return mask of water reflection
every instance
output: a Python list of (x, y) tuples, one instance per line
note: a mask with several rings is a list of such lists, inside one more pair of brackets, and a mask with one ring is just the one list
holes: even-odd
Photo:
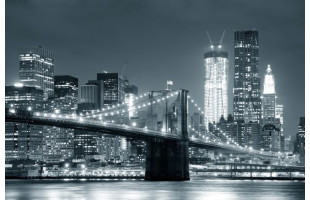
[(195, 178), (190, 181), (180, 182), (149, 182), (141, 180), (111, 180), (89, 181), (74, 181), (70, 180), (62, 181), (56, 181), (50, 180), (42, 181), (38, 180), (28, 181), (12, 180), (6, 181), (6, 199), (22, 200), (32, 200), (39, 199), (47, 200), (51, 199), (56, 200), (68, 200), (75, 199), (82, 200), (99, 199), (103, 200), (110, 199), (121, 199), (136, 200), (143, 199), (157, 200), (180, 199), (189, 200), (214, 199), (218, 200), (225, 199), (236, 199), (240, 200), (247, 199), (255, 200), (278, 199), (304, 199), (304, 191), (305, 186), (304, 181), (265, 181), (257, 180), (257, 181), (243, 180), (203, 179)]

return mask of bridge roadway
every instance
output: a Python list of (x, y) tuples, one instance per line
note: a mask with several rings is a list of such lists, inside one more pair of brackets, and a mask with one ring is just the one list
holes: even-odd
[[(21, 116), (14, 114), (6, 113), (5, 118), (6, 122), (10, 122), (27, 123), (37, 125), (56, 126), (62, 128), (68, 128), (72, 129), (88, 131), (92, 132), (96, 132), (118, 136), (122, 136), (136, 139), (149, 140), (159, 139), (166, 140), (175, 140), (173, 141), (184, 139), (181, 135), (178, 135), (165, 132), (158, 131), (142, 128), (134, 127), (130, 126), (104, 122), (96, 120), (74, 116), (64, 116), (52, 114), (52, 115), (45, 114), (26, 116)], [(236, 153), (255, 155), (267, 157), (276, 157), (276, 153), (263, 152), (255, 150), (251, 150), (247, 148), (241, 147), (219, 142), (208, 141), (200, 139), (189, 138), (189, 146), (223, 151), (223, 152)]]

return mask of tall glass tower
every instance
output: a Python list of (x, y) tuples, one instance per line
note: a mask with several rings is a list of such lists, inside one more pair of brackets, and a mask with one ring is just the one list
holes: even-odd
[(40, 47), (32, 48), (22, 49), (19, 57), (19, 73), (20, 81), (26, 86), (34, 87), (37, 89), (43, 90), (43, 96), (44, 100), (47, 100), (49, 96), (54, 94), (54, 56), (52, 52), (46, 50), (39, 46)]
[(228, 81), (227, 77), (228, 69), (228, 53), (221, 50), (221, 45), (211, 45), (211, 51), (204, 53), (205, 73), (204, 98), (204, 111), (205, 115), (204, 118), (205, 126), (208, 127), (208, 124), (213, 122), (217, 123), (220, 119), (222, 115), (226, 117), (228, 114), (228, 104), (227, 95)]
[(243, 121), (247, 123), (251, 121), (254, 122), (259, 122), (261, 118), (261, 98), (260, 81), (258, 69), (259, 59), (259, 48), (258, 31), (254, 30), (247, 31), (235, 31), (234, 36), (234, 48), (235, 52), (234, 67), (234, 83), (233, 96), (234, 102), (233, 106), (234, 112), (234, 119), (237, 121)]

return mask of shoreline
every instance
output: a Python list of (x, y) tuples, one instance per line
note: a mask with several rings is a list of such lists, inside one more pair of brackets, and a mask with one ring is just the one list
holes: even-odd
[[(125, 180), (123, 179), (127, 180), (136, 179), (143, 180), (146, 178), (143, 176), (127, 176), (123, 177), (119, 176), (109, 176), (105, 177), (89, 176), (82, 176), (76, 177), (78, 176), (72, 177), (35, 177), (15, 177), (11, 176), (9, 177), (5, 177), (5, 181), (10, 180), (63, 180), (67, 181), (84, 180)], [(291, 177), (293, 178), (287, 177), (223, 177), (203, 176), (193, 176), (190, 178), (202, 178), (217, 179), (238, 180), (276, 180), (301, 181), (305, 181), (305, 177)]]

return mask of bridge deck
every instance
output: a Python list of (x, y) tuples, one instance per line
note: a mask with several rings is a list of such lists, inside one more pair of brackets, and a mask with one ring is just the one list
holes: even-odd
[[(19, 116), (15, 114), (8, 114), (7, 112), (5, 118), (6, 122), (10, 122), (27, 123), (37, 125), (56, 126), (61, 128), (65, 128), (81, 130), (100, 133), (105, 134), (127, 137), (136, 139), (149, 140), (159, 139), (168, 140), (179, 140), (183, 139), (181, 135), (179, 135), (163, 132), (142, 128), (132, 127), (127, 125), (123, 125), (111, 123), (107, 123), (91, 119), (75, 117), (63, 117), (55, 116), (51, 117), (47, 116), (31, 116), (27, 117), (23, 116)], [(189, 138), (189, 146), (208, 149), (219, 150), (229, 153), (240, 153), (252, 155), (256, 155), (268, 157), (276, 157), (276, 155), (265, 152), (255, 150), (251, 150), (236, 146), (235, 146), (220, 142), (212, 142), (204, 140), (198, 139)]]

